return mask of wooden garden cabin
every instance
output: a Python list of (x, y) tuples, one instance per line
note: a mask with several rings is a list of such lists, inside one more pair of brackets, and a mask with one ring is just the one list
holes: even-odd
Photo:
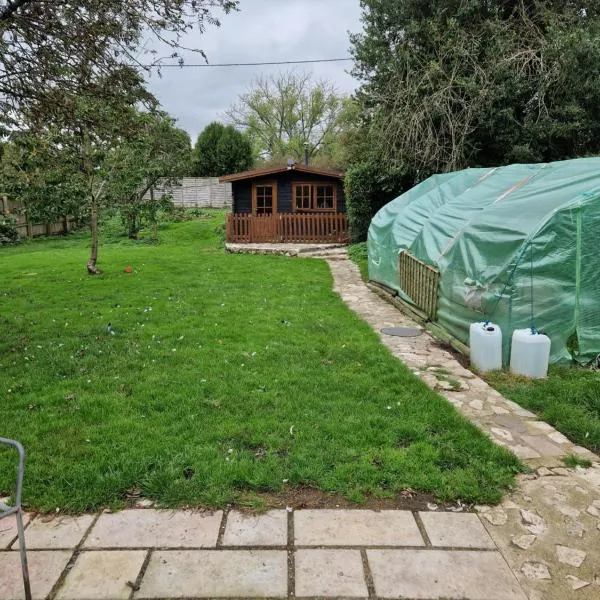
[(268, 167), (221, 177), (219, 182), (232, 184), (232, 213), (227, 216), (227, 241), (240, 243), (347, 243), (348, 231), (343, 181), (343, 173), (304, 165), (290, 164), (286, 166)]

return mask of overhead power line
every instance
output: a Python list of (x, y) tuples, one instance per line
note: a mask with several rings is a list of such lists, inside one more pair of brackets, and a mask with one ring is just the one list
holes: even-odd
[(344, 58), (318, 59), (310, 60), (282, 61), (268, 61), (254, 62), (232, 63), (187, 63), (144, 65), (148, 67), (167, 68), (212, 68), (235, 67), (258, 66), (285, 65), (321, 63), (330, 63), (337, 62), (352, 61), (352, 58), (348, 57)]

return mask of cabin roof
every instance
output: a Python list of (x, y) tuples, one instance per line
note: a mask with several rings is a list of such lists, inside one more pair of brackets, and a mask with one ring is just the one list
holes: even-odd
[(336, 171), (301, 165), (293, 165), (291, 166), (275, 166), (252, 170), (224, 176), (219, 178), (220, 183), (225, 183), (251, 179), (293, 171), (301, 173), (305, 173), (324, 176), (343, 180), (344, 174), (340, 171)]

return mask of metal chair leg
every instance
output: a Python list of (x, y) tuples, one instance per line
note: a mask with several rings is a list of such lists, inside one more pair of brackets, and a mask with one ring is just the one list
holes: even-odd
[(0, 518), (15, 514), (17, 523), (17, 528), (19, 543), (22, 572), (23, 577), (25, 600), (31, 600), (31, 594), (28, 565), (26, 551), (25, 539), (22, 515), (21, 497), (24, 473), (25, 453), (23, 446), (18, 441), (0, 438), (0, 444), (8, 445), (13, 447), (18, 451), (19, 457), (19, 463), (17, 477), (17, 482), (15, 496), (15, 505), (0, 513)]

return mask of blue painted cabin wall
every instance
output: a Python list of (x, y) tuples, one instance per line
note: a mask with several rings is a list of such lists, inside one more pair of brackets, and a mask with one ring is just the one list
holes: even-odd
[(277, 209), (279, 213), (293, 213), (293, 208), (292, 203), (293, 199), (292, 186), (292, 182), (300, 182), (331, 183), (337, 187), (337, 208), (338, 212), (346, 212), (346, 208), (343, 184), (339, 179), (329, 177), (321, 175), (316, 175), (294, 171), (291, 171), (283, 173), (235, 182), (232, 183), (233, 201), (233, 212), (238, 213), (252, 213), (252, 185), (264, 182), (276, 181), (278, 189), (278, 200)]

